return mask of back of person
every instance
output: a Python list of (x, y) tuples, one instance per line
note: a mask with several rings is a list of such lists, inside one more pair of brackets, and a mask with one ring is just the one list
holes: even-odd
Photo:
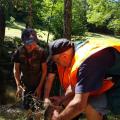
[(107, 93), (108, 102), (108, 106), (110, 110), (113, 114), (118, 115), (120, 114), (120, 93), (119, 95), (120, 91), (120, 69), (119, 71), (120, 67), (120, 53), (116, 51), (115, 54), (116, 58), (116, 62), (114, 66), (110, 69), (108, 70), (110, 71), (107, 71), (107, 74), (112, 76), (110, 77), (113, 77), (113, 80), (115, 84)]

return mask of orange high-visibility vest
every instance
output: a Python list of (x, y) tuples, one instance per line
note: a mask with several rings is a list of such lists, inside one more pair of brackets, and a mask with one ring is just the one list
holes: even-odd
[[(75, 86), (77, 82), (77, 73), (78, 69), (83, 62), (89, 57), (95, 53), (103, 49), (108, 47), (112, 47), (119, 51), (120, 53), (120, 40), (116, 40), (115, 38), (115, 40), (111, 39), (107, 40), (103, 39), (104, 40), (100, 39), (93, 39), (95, 40), (90, 40), (88, 41), (76, 51), (74, 56), (70, 67), (65, 68), (59, 65), (57, 65), (58, 69), (59, 76), (61, 84), (64, 90), (66, 90), (68, 87), (70, 85), (74, 87), (75, 87)], [(113, 86), (113, 82), (110, 80), (108, 80), (103, 82), (103, 86), (98, 90), (95, 91), (90, 94), (92, 95), (97, 95), (102, 93), (109, 89)]]

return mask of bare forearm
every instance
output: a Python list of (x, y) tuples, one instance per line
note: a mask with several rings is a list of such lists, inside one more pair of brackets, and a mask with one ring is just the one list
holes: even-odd
[(42, 87), (44, 83), (47, 73), (47, 65), (48, 64), (44, 63), (42, 65), (42, 75), (40, 80), (39, 87)]
[(21, 85), (20, 84), (20, 72), (19, 68), (20, 64), (18, 63), (14, 63), (14, 67), (13, 70), (14, 76), (16, 83), (17, 86)]
[(70, 120), (77, 116), (77, 115), (83, 111), (82, 107), (80, 107), (80, 105), (76, 103), (73, 103), (72, 100), (64, 110), (62, 113), (61, 112), (58, 118), (61, 120)]
[(45, 86), (44, 93), (44, 99), (47, 98), (49, 98), (50, 92), (52, 87), (53, 86), (47, 83)]
[(15, 82), (16, 80), (16, 85), (19, 86), (21, 82), (20, 81), (20, 73), (15, 72), (14, 74)]
[(63, 111), (58, 115), (58, 119), (56, 120), (71, 120), (72, 119), (82, 112), (83, 112), (86, 107), (87, 103), (87, 98), (88, 100), (89, 93), (84, 93), (86, 94), (75, 94), (75, 96)]
[(44, 74), (46, 73), (42, 74), (40, 81), (39, 86), (43, 86), (45, 80), (46, 74)]
[(63, 97), (60, 103), (62, 105), (67, 106), (69, 102), (73, 99), (74, 95), (75, 95), (74, 92), (72, 92)]
[(49, 97), (52, 86), (55, 75), (56, 74), (50, 73), (49, 72), (46, 82), (44, 92), (44, 99)]

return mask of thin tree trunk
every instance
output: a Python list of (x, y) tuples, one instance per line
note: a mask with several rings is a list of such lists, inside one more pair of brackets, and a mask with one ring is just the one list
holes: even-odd
[(64, 24), (63, 29), (64, 27), (63, 32), (63, 37), (69, 39), (67, 40), (71, 40), (71, 29), (72, 15), (72, 0), (64, 0)]
[(29, 0), (28, 13), (28, 23), (26, 23), (26, 28), (33, 28), (33, 21), (32, 8), (32, 0)]
[(0, 42), (1, 44), (4, 40), (5, 34), (5, 17), (4, 8), (0, 6)]

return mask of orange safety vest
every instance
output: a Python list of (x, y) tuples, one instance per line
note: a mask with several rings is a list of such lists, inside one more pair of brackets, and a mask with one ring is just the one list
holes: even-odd
[[(82, 46), (76, 51), (74, 56), (70, 67), (65, 68), (59, 65), (57, 65), (58, 69), (59, 76), (61, 84), (64, 90), (66, 90), (70, 84), (72, 87), (76, 87), (75, 86), (77, 82), (77, 73), (78, 69), (83, 62), (89, 57), (95, 53), (103, 49), (108, 47), (112, 47), (119, 51), (120, 53), (120, 41), (118, 40), (110, 40), (112, 39), (107, 40), (103, 39), (104, 40), (95, 39), (93, 40), (89, 40)], [(91, 95), (97, 95), (102, 93), (106, 91), (112, 87), (113, 86), (113, 82), (110, 80), (104, 80), (103, 84), (101, 88), (95, 91), (91, 92)]]

